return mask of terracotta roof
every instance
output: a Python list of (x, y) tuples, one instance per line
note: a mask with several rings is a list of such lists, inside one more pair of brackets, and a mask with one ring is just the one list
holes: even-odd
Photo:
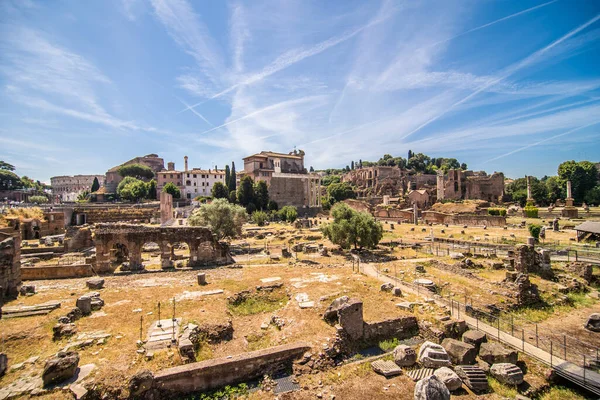
[(249, 158), (256, 157), (266, 158), (269, 157), (292, 158), (297, 159), (302, 159), (303, 157), (304, 156), (291, 154), (273, 152), (271, 151), (262, 151), (262, 152), (243, 158), (245, 160)]

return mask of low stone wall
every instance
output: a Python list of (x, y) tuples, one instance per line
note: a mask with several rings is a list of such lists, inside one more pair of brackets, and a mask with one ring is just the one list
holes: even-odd
[(30, 280), (60, 279), (69, 278), (77, 278), (93, 276), (94, 274), (91, 264), (77, 264), (73, 265), (62, 265), (58, 266), (54, 265), (43, 265), (32, 267), (21, 267), (21, 278), (23, 281)]
[(424, 211), (422, 214), (424, 222), (430, 223), (456, 225), (479, 226), (501, 227), (506, 225), (506, 217), (501, 216), (481, 215), (462, 215), (446, 214), (433, 211)]
[(373, 342), (392, 338), (405, 339), (416, 335), (420, 331), (416, 317), (412, 316), (404, 316), (380, 321), (372, 323), (367, 323), (365, 322), (363, 330), (364, 334), (364, 340), (368, 342)]
[(295, 359), (300, 357), (311, 348), (307, 343), (292, 344), (279, 346), (266, 349), (236, 355), (229, 358), (222, 358), (193, 363), (166, 369), (154, 374), (154, 387), (163, 393), (189, 393), (205, 391), (250, 380), (261, 376), (274, 365), (290, 362)]
[(64, 253), (64, 247), (62, 246), (58, 246), (48, 247), (45, 246), (41, 247), (22, 247), (21, 250), (21, 254), (24, 255), (34, 255), (44, 253), (55, 253), (57, 254)]

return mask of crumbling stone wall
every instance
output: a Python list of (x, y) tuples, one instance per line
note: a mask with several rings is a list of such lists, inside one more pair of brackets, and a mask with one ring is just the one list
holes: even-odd
[(185, 226), (161, 227), (127, 224), (99, 224), (96, 230), (95, 236), (97, 267), (99, 273), (113, 272), (116, 267), (112, 265), (116, 257), (115, 248), (125, 249), (126, 255), (129, 259), (129, 270), (139, 270), (143, 269), (141, 254), (144, 243), (155, 243), (159, 246), (161, 254), (161, 264), (163, 268), (173, 267), (173, 258), (171, 250), (176, 243), (186, 243), (190, 251), (189, 266), (197, 266), (213, 264), (224, 264), (233, 262), (229, 252), (229, 248), (227, 244), (216, 240), (209, 228)]
[(498, 227), (506, 226), (506, 217), (501, 216), (481, 215), (471, 215), (451, 214), (447, 214), (434, 211), (422, 211), (423, 219), (426, 223), (446, 224), (453, 225), (483, 226)]
[(514, 266), (516, 270), (521, 273), (534, 273), (539, 275), (544, 278), (549, 279), (553, 277), (553, 273), (551, 267), (550, 252), (547, 250), (536, 251), (533, 245), (522, 244), (516, 246), (514, 252)]
[(93, 246), (92, 234), (91, 227), (87, 225), (77, 226), (68, 227), (65, 234), (64, 242), (64, 246), (65, 252), (73, 252), (82, 250)]
[(4, 233), (0, 233), (0, 307), (6, 299), (14, 298), (18, 295), (18, 291), (21, 284), (21, 276), (20, 253), (21, 239), (19, 235), (12, 236)]
[(150, 207), (130, 207), (121, 205), (117, 206), (106, 206), (100, 207), (96, 206), (86, 207), (74, 207), (74, 218), (76, 221), (78, 215), (85, 215), (85, 222), (91, 224), (121, 222), (134, 222), (132, 221), (149, 222), (151, 219), (160, 217), (160, 208), (158, 203)]

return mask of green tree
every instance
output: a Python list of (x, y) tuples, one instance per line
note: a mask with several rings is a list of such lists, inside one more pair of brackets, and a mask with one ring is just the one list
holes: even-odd
[(269, 200), (267, 207), (268, 210), (271, 211), (277, 211), (279, 207), (278, 206), (277, 202), (276, 202), (273, 200)]
[(313, 173), (314, 172), (316, 171), (314, 169), (313, 166), (310, 166), (309, 172)]
[(465, 163), (461, 163), (460, 167), (461, 167), (462, 170), (467, 170), (467, 164)]
[(333, 183), (340, 183), (341, 181), (341, 176), (339, 175), (326, 175), (326, 176), (322, 178), (321, 182), (322, 186), (328, 186)]
[(258, 210), (266, 210), (269, 202), (269, 196), (267, 184), (265, 181), (259, 180), (254, 185), (254, 201), (253, 201), (256, 206)]
[(227, 199), (229, 198), (229, 194), (226, 186), (221, 182), (216, 182), (213, 186), (211, 191), (212, 197), (216, 199), (221, 198)]
[(264, 226), (265, 224), (268, 220), (268, 215), (266, 212), (262, 211), (256, 211), (254, 212), (253, 212), (251, 217), (253, 222), (259, 226)]
[(97, 177), (95, 177), (92, 184), (91, 188), (91, 192), (95, 192), (100, 189), (100, 185)]
[(196, 209), (188, 219), (188, 224), (192, 226), (205, 226), (209, 227), (218, 240), (222, 240), (226, 238), (234, 238), (242, 234), (242, 225), (248, 220), (248, 215), (243, 207), (229, 203), (226, 199), (215, 199), (215, 200)]
[(331, 214), (334, 218), (333, 222), (322, 227), (323, 234), (333, 243), (347, 249), (353, 246), (356, 248), (375, 248), (383, 236), (383, 226), (373, 218), (370, 214), (355, 211), (343, 203), (338, 203), (331, 209)]
[(133, 177), (140, 180), (148, 180), (153, 178), (154, 174), (151, 168), (141, 164), (128, 164), (120, 167), (118, 170), (119, 175), (123, 177)]
[(545, 183), (548, 203), (551, 204), (555, 203), (556, 201), (565, 197), (565, 193), (563, 190), (560, 180), (557, 176), (552, 176), (550, 177), (546, 177), (546, 179), (542, 178), (542, 181)]
[(567, 161), (560, 164), (558, 168), (558, 175), (564, 187), (566, 187), (566, 182), (570, 180), (572, 185), (572, 195), (576, 202), (583, 202), (586, 192), (592, 189), (598, 183), (598, 171), (595, 165), (588, 161), (574, 162), (576, 161)]
[(584, 201), (589, 205), (596, 205), (596, 206), (600, 205), (600, 185), (593, 188), (587, 192), (584, 198)]
[(8, 163), (0, 160), (0, 170), (14, 171), (15, 169), (14, 165)]
[(233, 204), (236, 204), (237, 202), (237, 192), (234, 190), (233, 190), (229, 192), (229, 202)]
[(357, 197), (351, 185), (346, 182), (341, 183), (336, 183), (330, 184), (327, 188), (327, 193), (331, 203), (338, 202), (347, 199)]
[(21, 180), (18, 175), (11, 171), (7, 169), (0, 169), (0, 190), (12, 190), (22, 188), (23, 184)]
[(79, 193), (77, 197), (77, 201), (80, 202), (88, 202), (90, 199), (90, 192), (88, 191), (84, 191), (80, 193)]
[(408, 160), (410, 160), (413, 156), (413, 154), (411, 150), (408, 150), (407, 159)]
[(157, 182), (155, 179), (151, 179), (147, 184), (147, 198), (152, 200), (156, 200), (157, 198)]
[(297, 219), (298, 215), (298, 213), (296, 207), (292, 206), (284, 206), (279, 210), (278, 215), (281, 220), (292, 223), (293, 222)]
[(117, 193), (120, 198), (124, 200), (133, 201), (137, 201), (146, 198), (148, 189), (146, 183), (139, 179), (132, 177), (125, 177), (119, 184), (117, 188)]
[(537, 224), (530, 224), (528, 227), (529, 232), (531, 236), (535, 238), (536, 241), (539, 241), (539, 238), (541, 230), (541, 226)]
[(230, 169), (229, 165), (226, 165), (225, 168), (225, 184), (224, 182), (225, 188), (226, 186), (229, 192), (228, 184), (229, 185), (231, 173), (230, 174)]
[(231, 191), (235, 191), (237, 188), (236, 177), (236, 173), (235, 164), (233, 161), (232, 164), (230, 175), (230, 179), (227, 184), (229, 190)]
[(29, 196), (29, 202), (32, 203), (43, 204), (48, 203), (48, 198), (45, 196), (39, 195), (35, 195), (33, 196)]
[(21, 186), (28, 189), (37, 187), (36, 186), (36, 184), (33, 180), (26, 176), (23, 176), (20, 178), (21, 182)]
[[(510, 197), (512, 201), (517, 202), (522, 206), (526, 205), (527, 198), (527, 178), (518, 178), (511, 183), (505, 186), (505, 193)], [(530, 177), (532, 196), (535, 203), (543, 205), (548, 203), (548, 193), (546, 184), (535, 177)]]
[(168, 193), (172, 195), (174, 199), (179, 199), (181, 195), (181, 191), (180, 190), (174, 183), (170, 182), (163, 187), (162, 191)]
[(351, 161), (351, 164), (350, 169), (353, 170), (355, 169), (354, 161)]
[(244, 176), (240, 182), (240, 186), (237, 190), (237, 202), (242, 206), (247, 207), (245, 208), (250, 211), (249, 204), (254, 204), (255, 209), (257, 207), (254, 203), (254, 182), (250, 176)]
[(430, 165), (430, 157), (422, 153), (414, 154), (410, 158), (407, 163), (407, 167), (414, 170), (416, 172), (425, 173)]

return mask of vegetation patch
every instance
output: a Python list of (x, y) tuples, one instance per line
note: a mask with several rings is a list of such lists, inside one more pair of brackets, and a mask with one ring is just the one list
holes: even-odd
[(284, 290), (280, 289), (276, 289), (271, 291), (262, 291), (251, 294), (237, 295), (233, 300), (228, 303), (228, 307), (232, 314), (239, 316), (244, 316), (270, 312), (277, 310), (285, 306), (289, 299)]

